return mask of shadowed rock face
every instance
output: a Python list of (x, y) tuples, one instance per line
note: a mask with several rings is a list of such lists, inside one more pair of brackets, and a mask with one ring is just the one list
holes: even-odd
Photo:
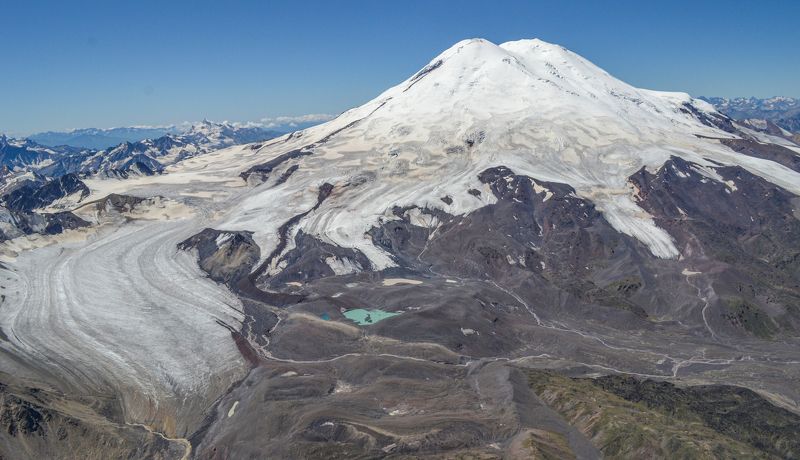
[(89, 223), (69, 211), (64, 211), (52, 213), (39, 211), (60, 199), (74, 195), (78, 196), (77, 201), (83, 200), (89, 194), (89, 190), (83, 182), (74, 174), (51, 180), (46, 180), (38, 176), (31, 180), (25, 180), (15, 184), (3, 184), (6, 193), (1, 197), (0, 214), (0, 241), (11, 239), (24, 235), (38, 234), (47, 235), (59, 234), (66, 230), (87, 227)]
[(0, 229), (0, 241), (11, 239), (24, 235), (38, 234), (49, 235), (59, 234), (66, 230), (86, 227), (90, 224), (71, 212), (41, 213), (18, 211), (10, 211), (0, 208), (0, 218), (7, 225)]
[(5, 135), (0, 135), (0, 165), (10, 169), (16, 167), (39, 163), (52, 158), (52, 152), (43, 151), (31, 149), (34, 145), (25, 145), (19, 146), (11, 145)]
[(81, 199), (85, 198), (90, 193), (88, 187), (74, 174), (69, 174), (41, 184), (34, 183), (23, 186), (2, 197), (3, 204), (10, 209), (18, 211), (24, 211), (28, 212), (36, 209), (45, 207), (51, 204), (55, 201), (73, 194), (79, 194)]
[(179, 248), (183, 250), (197, 249), (200, 267), (209, 274), (212, 279), (220, 283), (235, 285), (238, 281), (247, 276), (258, 261), (260, 256), (260, 251), (248, 232), (226, 232), (207, 228), (200, 233), (180, 243)]
[(758, 158), (762, 158), (773, 161), (793, 170), (800, 172), (800, 155), (788, 148), (773, 144), (766, 144), (751, 140), (745, 139), (721, 139), (720, 142), (739, 153)]
[(264, 277), (259, 283), (273, 289), (280, 289), (285, 288), (287, 283), (303, 283), (321, 278), (370, 271), (372, 267), (368, 259), (359, 251), (340, 247), (323, 242), (301, 231), (294, 237), (294, 248), (281, 257), (281, 264), (285, 264), (284, 268), (275, 276)]
[(738, 167), (719, 167), (714, 169), (725, 182), (712, 180), (700, 173), (698, 166), (678, 158), (672, 158), (654, 174), (642, 170), (630, 179), (638, 190), (639, 204), (656, 218), (658, 225), (668, 230), (684, 249), (684, 253), (706, 263), (714, 263), (717, 273), (713, 285), (720, 302), (721, 315), (729, 319), (736, 327), (761, 336), (768, 336), (780, 329), (795, 330), (800, 316), (800, 222), (795, 215), (797, 197)]
[(87, 222), (70, 212), (60, 212), (49, 214), (38, 214), (20, 215), (20, 228), (27, 234), (35, 233), (52, 234), (57, 234), (69, 229), (74, 229), (89, 226)]
[(698, 110), (691, 104), (683, 104), (681, 110), (685, 113), (693, 115), (705, 125), (718, 128), (729, 133), (739, 133), (739, 130), (734, 125), (731, 119), (719, 113), (709, 113)]
[(490, 187), (498, 201), (466, 216), (454, 217), (439, 211), (420, 210), (442, 223), (435, 231), (412, 225), (408, 218), (389, 222), (372, 232), (373, 240), (388, 251), (397, 255), (407, 268), (449, 276), (482, 279), (487, 278), (501, 284), (523, 278), (528, 285), (525, 295), (535, 296), (536, 303), (553, 304), (554, 298), (563, 295), (571, 299), (564, 303), (592, 304), (630, 312), (641, 317), (646, 316), (645, 310), (629, 301), (628, 297), (636, 292), (641, 284), (634, 270), (631, 275), (612, 280), (602, 278), (597, 274), (603, 267), (645, 251), (637, 242), (615, 231), (605, 220), (592, 203), (576, 196), (572, 188), (563, 184), (537, 181), (525, 176), (518, 176), (505, 166), (483, 171), (478, 179)]

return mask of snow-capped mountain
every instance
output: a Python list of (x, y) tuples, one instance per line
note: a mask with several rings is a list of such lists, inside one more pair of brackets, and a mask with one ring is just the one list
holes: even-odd
[(800, 112), (800, 99), (789, 97), (776, 97), (766, 98), (744, 97), (733, 98), (711, 97), (702, 97), (700, 98), (712, 104), (719, 110), (734, 119), (758, 118), (765, 119), (770, 119), (783, 118), (788, 114)]
[[(639, 89), (622, 82), (575, 53), (536, 39), (497, 44), (477, 39), (457, 43), (400, 84), (330, 122), (265, 143), (207, 155), (199, 165), (175, 164), (173, 181), (204, 181), (217, 191), (238, 171), (252, 189), (237, 193), (218, 218), (178, 246), (195, 254), (202, 269), (244, 299), (242, 334), (263, 362), (290, 363), (293, 375), (348, 375), (348, 383), (323, 384), (313, 388), (324, 393), (376, 391), (378, 418), (359, 417), (356, 396), (344, 412), (326, 397), (310, 398), (306, 412), (294, 405), (283, 414), (296, 423), (279, 432), (294, 448), (266, 440), (247, 426), (271, 410), (235, 405), (281, 388), (292, 394), (281, 402), (295, 401), (298, 381), (251, 378), (221, 405), (237, 415), (214, 426), (197, 449), (199, 457), (223, 450), (233, 456), (269, 452), (268, 457), (323, 455), (332, 439), (342, 443), (350, 456), (413, 456), (467, 445), (514, 444), (510, 436), (494, 435), (498, 423), (477, 419), (495, 404), (516, 415), (510, 423), (541, 428), (540, 422), (519, 422), (535, 411), (530, 406), (489, 402), (498, 392), (502, 401), (521, 401), (527, 376), (488, 370), (505, 359), (534, 367), (587, 369), (586, 373), (634, 373), (641, 378), (699, 380), (778, 393), (797, 413), (800, 390), (793, 377), (798, 370), (800, 223), (796, 209), (800, 192), (800, 145), (738, 124), (708, 104), (684, 94)], [(406, 368), (411, 361), (375, 356), (382, 352), (441, 364), (435, 345), (455, 353), (468, 370), (444, 391), (437, 385), (434, 394), (457, 394), (461, 385), (474, 389), (463, 401), (481, 400), (463, 431), (456, 422), (441, 425), (424, 418), (422, 405), (393, 407), (380, 382), (373, 385), (350, 375), (379, 375), (424, 394), (435, 374), (445, 380), (446, 370), (371, 372), (372, 366)], [(537, 394), (553, 409), (585, 421), (586, 412), (574, 408), (576, 393), (568, 393), (560, 406), (553, 395), (571, 380), (566, 379)], [(359, 330), (348, 336), (346, 316), (357, 308), (372, 309)], [(384, 439), (373, 432), (392, 433), (399, 421), (423, 427)], [(261, 320), (258, 303), (276, 306), (274, 323)], [(328, 374), (318, 366), (354, 357)], [(432, 425), (448, 433), (431, 442)], [(502, 380), (509, 393), (490, 386)], [(396, 315), (381, 321), (384, 310)]]
[(87, 150), (65, 146), (53, 147), (43, 146), (29, 139), (12, 139), (0, 134), (0, 166), (12, 170), (36, 169), (44, 167), (50, 164), (61, 156), (67, 155), (79, 154)]
[(83, 152), (73, 155), (63, 155), (39, 171), (43, 174), (55, 177), (66, 174), (75, 173), (85, 176), (90, 175), (99, 175), (105, 177), (127, 177), (132, 174), (137, 175), (150, 175), (162, 172), (165, 166), (186, 158), (239, 144), (256, 142), (274, 138), (282, 133), (255, 127), (238, 127), (228, 123), (216, 123), (205, 120), (194, 125), (182, 134), (167, 134), (155, 139), (147, 139), (136, 142), (124, 142), (112, 148), (94, 152)]
[(0, 210), (4, 224), (0, 231), (0, 241), (33, 233), (59, 233), (66, 228), (75, 228), (83, 221), (63, 210), (81, 202), (90, 193), (81, 178), (95, 177), (106, 178), (124, 178), (141, 175), (146, 176), (161, 173), (165, 166), (193, 156), (236, 145), (274, 138), (281, 133), (256, 127), (239, 127), (226, 123), (215, 123), (206, 120), (192, 126), (183, 134), (167, 134), (161, 137), (134, 142), (124, 142), (112, 148), (98, 151), (65, 146), (45, 147), (29, 139), (10, 139), (0, 135)]
[[(192, 123), (185, 122), (179, 125), (159, 126), (142, 126), (107, 128), (86, 128), (67, 131), (50, 131), (31, 134), (26, 138), (41, 145), (54, 146), (68, 146), (80, 149), (105, 150), (124, 143), (134, 143), (150, 139), (155, 139), (168, 135), (181, 135), (197, 129), (203, 130), (202, 126), (206, 124), (215, 125), (205, 119), (204, 122)], [(333, 118), (333, 116), (324, 114), (307, 114), (309, 115), (293, 116), (267, 117), (256, 122), (238, 123), (224, 122), (227, 137), (236, 139), (236, 143), (254, 142), (263, 138), (264, 132), (274, 132), (285, 133), (310, 127)]]
[[(187, 134), (215, 146), (201, 156), (187, 137), (175, 136), (122, 145), (75, 163), (84, 176), (30, 177), (4, 195), (7, 213), (0, 209), (0, 230), (14, 230), (0, 247), (3, 289), (0, 350), (11, 358), (0, 371), (41, 383), (90, 407), (57, 403), (86, 426), (144, 427), (161, 442), (187, 458), (269, 458), (513, 456), (534, 439), (560, 440), (558, 458), (621, 456), (607, 446), (628, 446), (627, 434), (605, 438), (631, 406), (623, 399), (680, 394), (682, 415), (690, 424), (707, 415), (697, 430), (672, 432), (673, 419), (642, 403), (654, 449), (667, 444), (692, 456), (795, 458), (800, 423), (800, 217), (800, 147), (790, 139), (734, 120), (689, 94), (636, 89), (566, 48), (535, 39), (499, 44), (476, 38), (455, 44), (398, 85), (329, 122), (266, 141), (224, 148), (227, 128), (204, 123)], [(117, 405), (95, 414), (95, 394)], [(37, 237), (19, 236), (43, 228), (67, 233)], [(121, 171), (142, 173), (128, 180), (107, 180)], [(747, 422), (718, 424), (733, 413)], [(658, 380), (649, 391), (638, 379)]]
[[(722, 164), (738, 164), (791, 190), (800, 190), (795, 173), (783, 170), (775, 164), (736, 154), (710, 138), (732, 138), (730, 121), (705, 102), (683, 93), (668, 93), (635, 88), (615, 78), (583, 58), (559, 46), (534, 39), (496, 45), (479, 39), (462, 41), (435, 58), (418, 73), (360, 107), (347, 111), (335, 120), (286, 137), (260, 148), (260, 155), (275, 158), (263, 168), (253, 167), (246, 175), (265, 173), (274, 182), (253, 199), (253, 203), (275, 202), (291, 185), (276, 183), (282, 172), (297, 165), (289, 183), (302, 183), (310, 189), (322, 182), (369, 185), (348, 187), (316, 211), (313, 218), (304, 219), (297, 227), (333, 244), (361, 249), (377, 267), (393, 266), (392, 260), (361, 237), (393, 206), (418, 206), (462, 215), (495, 201), (486, 184), (479, 183), (479, 172), (499, 164), (537, 180), (569, 184), (578, 196), (595, 204), (614, 228), (641, 241), (660, 257), (678, 257), (680, 252), (674, 241), (636, 202), (637, 194), (627, 178), (644, 167), (654, 171), (674, 155), (689, 159), (710, 177), (717, 177), (712, 170)], [(231, 218), (227, 228), (256, 230), (256, 241), (260, 243), (275, 229), (262, 227), (247, 214)], [(481, 194), (467, 194), (469, 189), (479, 190)], [(440, 200), (447, 195), (452, 203)]]
[(789, 97), (775, 97), (763, 99), (751, 97), (746, 98), (742, 97), (733, 99), (717, 97), (700, 97), (711, 103), (721, 112), (734, 119), (747, 123), (756, 129), (778, 135), (780, 129), (787, 131), (791, 134), (800, 134), (800, 99)]
[(217, 149), (228, 147), (234, 145), (258, 142), (273, 138), (286, 132), (254, 126), (239, 126), (228, 122), (216, 123), (204, 119), (202, 122), (194, 124), (187, 130), (175, 138), (185, 143), (206, 146)]
[(63, 145), (86, 149), (101, 150), (113, 147), (124, 142), (136, 142), (146, 139), (157, 138), (169, 134), (178, 134), (182, 131), (177, 126), (167, 126), (163, 127), (137, 127), (99, 128), (85, 128), (62, 132), (58, 131), (50, 131), (32, 134), (27, 138), (42, 145), (58, 146)]

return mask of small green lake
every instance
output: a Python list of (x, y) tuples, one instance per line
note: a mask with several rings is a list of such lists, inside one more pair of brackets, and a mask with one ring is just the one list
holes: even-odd
[(384, 319), (392, 317), (401, 314), (398, 312), (387, 312), (379, 310), (353, 309), (344, 312), (344, 316), (350, 320), (362, 326), (374, 324)]

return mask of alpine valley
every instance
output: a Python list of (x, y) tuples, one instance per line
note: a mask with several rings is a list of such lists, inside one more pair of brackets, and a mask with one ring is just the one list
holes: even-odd
[(472, 38), (455, 44), (403, 82), (329, 122), (281, 135), (204, 122), (187, 131), (106, 148), (44, 147), (31, 140), (0, 139), (3, 166), (0, 263), (0, 458), (321, 458), (800, 458), (800, 147), (794, 125), (755, 115), (729, 117), (704, 99), (631, 87), (575, 53), (537, 39), (499, 44)]

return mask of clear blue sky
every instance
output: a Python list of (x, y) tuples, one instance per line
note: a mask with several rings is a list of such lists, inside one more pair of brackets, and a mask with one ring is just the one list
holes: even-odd
[(404, 79), (459, 39), (481, 37), (497, 42), (536, 37), (568, 47), (631, 84), (654, 89), (687, 91), (695, 95), (800, 96), (800, 1), (488, 1), (202, 1), (70, 1), (0, 0), (0, 131), (22, 134), (52, 129), (174, 123), (201, 119), (256, 120), (266, 116), (337, 113), (370, 99), (387, 87)]

